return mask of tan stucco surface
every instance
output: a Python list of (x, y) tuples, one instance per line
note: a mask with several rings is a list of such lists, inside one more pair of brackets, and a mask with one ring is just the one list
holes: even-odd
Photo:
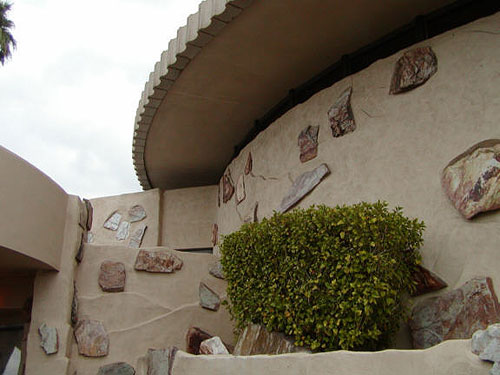
[[(500, 58), (500, 13), (475, 22), (419, 44), (432, 47), (438, 58), (438, 71), (424, 85), (404, 94), (388, 95), (394, 65), (402, 52), (377, 62), (362, 72), (347, 78), (318, 93), (306, 102), (295, 107), (257, 136), (226, 169), (236, 182), (243, 172), (248, 153), (253, 155), (253, 175), (245, 176), (246, 200), (237, 206), (234, 197), (216, 211), (220, 234), (227, 234), (239, 228), (243, 219), (258, 201), (258, 219), (269, 216), (277, 209), (295, 177), (325, 162), (332, 172), (298, 206), (305, 207), (315, 204), (326, 204), (330, 206), (368, 201), (387, 200), (391, 207), (402, 206), (407, 216), (424, 220), (427, 226), (421, 251), (424, 265), (442, 277), (449, 285), (448, 289), (457, 287), (474, 276), (492, 276), (496, 291), (500, 293), (500, 278), (498, 274), (500, 233), (500, 211), (482, 215), (470, 221), (465, 220), (447, 198), (440, 185), (440, 173), (449, 161), (475, 143), (487, 139), (500, 137), (500, 74), (498, 69)], [(353, 88), (352, 107), (357, 127), (355, 132), (333, 139), (329, 126), (327, 112), (342, 92), (351, 84)], [(299, 159), (298, 134), (309, 125), (320, 125), (318, 156), (302, 165)]]
[[(211, 255), (172, 251), (185, 262), (182, 269), (172, 274), (156, 274), (134, 270), (135, 257), (139, 250), (116, 246), (85, 245), (85, 259), (78, 268), (77, 285), (79, 292), (79, 318), (87, 317), (102, 321), (108, 332), (110, 341), (109, 355), (102, 358), (88, 358), (78, 355), (77, 345), (73, 341), (71, 368), (78, 371), (78, 375), (95, 374), (100, 366), (119, 361), (124, 361), (136, 368), (137, 374), (144, 374), (144, 361), (140, 358), (146, 355), (148, 348), (166, 348), (173, 345), (185, 350), (185, 334), (190, 326), (197, 326), (215, 335), (219, 335), (227, 343), (234, 344), (233, 329), (229, 316), (222, 306), (216, 313), (199, 307), (198, 289), (200, 281), (204, 281), (221, 296), (225, 296), (225, 282), (208, 275), (209, 266), (216, 258)], [(101, 291), (98, 282), (99, 267), (103, 260), (121, 261), (126, 267), (126, 284), (124, 292), (116, 293), (108, 293)], [(158, 250), (167, 248), (153, 248)]]
[(0, 146), (0, 170), (3, 176), (0, 191), (1, 212), (0, 219), (0, 268), (59, 269), (60, 258), (62, 248), (68, 198), (63, 189), (47, 176), (30, 164), (4, 148)]
[[(66, 374), (69, 364), (69, 358), (71, 354), (71, 342), (73, 336), (70, 324), (71, 305), (73, 294), (73, 285), (76, 263), (74, 258), (79, 246), (81, 235), (81, 229), (78, 225), (80, 214), (79, 198), (75, 196), (69, 196), (67, 208), (66, 223), (64, 231), (61, 258), (60, 271), (39, 271), (35, 277), (31, 324), (28, 337), (26, 375), (37, 375)], [(49, 356), (45, 354), (40, 346), (40, 340), (38, 329), (42, 323), (57, 329), (59, 340), (59, 351)]]
[(332, 374), (339, 375), (420, 375), (424, 374), (441, 375), (486, 375), (491, 365), (482, 361), (470, 351), (470, 344), (468, 340), (452, 340), (441, 344), (431, 349), (423, 350), (390, 350), (379, 352), (349, 352), (343, 351), (315, 354), (290, 354), (274, 356), (267, 356), (263, 355), (244, 357), (222, 356), (195, 356), (181, 352), (177, 353), (172, 372), (175, 375), (201, 374), (208, 375), (252, 375), (256, 374), (277, 375), (328, 375)]
[(162, 229), (162, 245), (177, 249), (204, 248), (212, 247), (211, 239), (212, 233), (212, 226), (215, 222), (217, 193), (217, 186), (205, 186), (199, 187), (170, 190), (164, 191), (163, 196)]
[[(128, 241), (130, 237), (139, 226), (143, 224), (147, 225), (147, 229), (144, 236), (141, 247), (152, 246), (157, 246), (159, 242), (160, 198), (161, 200), (161, 193), (159, 189), (155, 189), (145, 192), (133, 193), (90, 199), (94, 210), (93, 222), (91, 230), (93, 237), (92, 243), (102, 245), (111, 245), (128, 246)], [(116, 237), (117, 232), (102, 227), (104, 223), (112, 213), (116, 211), (122, 215), (122, 221), (129, 221), (128, 214), (128, 210), (135, 205), (143, 205), (147, 215), (142, 221), (131, 223), (129, 233), (129, 237), (123, 240), (117, 240)]]

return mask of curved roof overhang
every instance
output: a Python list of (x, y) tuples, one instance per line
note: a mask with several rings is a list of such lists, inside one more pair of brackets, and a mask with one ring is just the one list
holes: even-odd
[(144, 189), (158, 187), (167, 189), (216, 184), (233, 155), (235, 146), (242, 142), (254, 125), (254, 121), (265, 114), (291, 90), (328, 67), (343, 56), (371, 43), (401, 26), (409, 23), (418, 15), (428, 13), (449, 4), (450, 0), (263, 0), (208, 0), (200, 3), (199, 12), (189, 17), (186, 26), (180, 28), (150, 75), (138, 107), (134, 133), (133, 156), (136, 173)]

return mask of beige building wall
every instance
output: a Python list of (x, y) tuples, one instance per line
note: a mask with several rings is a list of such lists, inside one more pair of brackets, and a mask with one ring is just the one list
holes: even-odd
[(217, 186), (203, 186), (183, 189), (167, 190), (163, 192), (162, 235), (162, 245), (177, 249), (184, 249), (207, 248), (212, 247), (211, 239), (212, 233), (212, 227), (215, 222), (217, 199)]
[[(68, 197), (64, 190), (47, 176), (33, 166), (6, 149), (0, 146), (0, 171), (2, 171), (2, 181), (0, 188), (1, 213), (0, 218), (0, 268), (34, 268), (59, 269), (61, 252), (64, 234)], [(17, 256), (20, 254), (30, 258)], [(10, 253), (9, 249), (17, 253)]]
[[(235, 183), (243, 173), (249, 152), (253, 156), (253, 172), (245, 178), (246, 199), (237, 206), (235, 196), (217, 210), (217, 221), (220, 233), (227, 234), (237, 230), (258, 201), (258, 220), (272, 215), (296, 178), (326, 162), (331, 172), (297, 207), (308, 207), (314, 204), (338, 205), (385, 200), (393, 207), (402, 206), (406, 216), (423, 220), (427, 226), (421, 251), (424, 265), (442, 277), (453, 289), (475, 276), (492, 276), (496, 291), (500, 293), (500, 278), (498, 274), (500, 233), (500, 212), (485, 214), (470, 220), (464, 219), (445, 195), (440, 182), (440, 174), (449, 161), (479, 141), (500, 137), (500, 75), (499, 71), (500, 51), (500, 39), (497, 34), (500, 17), (498, 13), (413, 46), (431, 46), (438, 58), (438, 71), (422, 86), (403, 94), (389, 96), (389, 88), (395, 63), (403, 51), (384, 59), (316, 94), (307, 101), (293, 108), (257, 136), (226, 169)], [(353, 89), (351, 103), (357, 127), (355, 131), (338, 138), (332, 137), (327, 112), (344, 90), (351, 85)], [(299, 132), (310, 125), (320, 125), (318, 156), (305, 163), (300, 163), (298, 141)]]

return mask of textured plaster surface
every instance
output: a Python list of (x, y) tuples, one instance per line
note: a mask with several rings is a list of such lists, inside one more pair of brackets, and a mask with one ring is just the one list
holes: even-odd
[[(499, 138), (500, 134), (500, 76), (497, 65), (500, 60), (499, 13), (493, 15), (424, 42), (417, 46), (431, 46), (439, 60), (439, 70), (428, 82), (412, 91), (398, 95), (388, 95), (394, 64), (404, 51), (372, 64), (368, 68), (329, 87), (289, 111), (256, 137), (227, 167), (234, 176), (243, 173), (247, 156), (250, 151), (253, 158), (253, 171), (245, 178), (246, 200), (237, 206), (234, 198), (217, 209), (217, 222), (220, 234), (225, 235), (239, 228), (248, 213), (258, 201), (258, 218), (269, 217), (276, 208), (297, 176), (324, 163), (328, 164), (331, 174), (297, 205), (306, 208), (313, 204), (325, 204), (331, 206), (368, 201), (387, 200), (391, 207), (403, 206), (405, 215), (424, 220), (427, 226), (421, 251), (425, 267), (440, 275), (454, 289), (477, 275), (491, 276), (496, 290), (500, 292), (500, 279), (498, 275), (500, 232), (500, 211), (480, 215), (471, 221), (465, 220), (449, 201), (440, 184), (440, 173), (449, 161), (472, 145), (484, 139)], [(343, 91), (350, 86), (354, 87), (351, 102), (357, 125), (356, 131), (339, 138), (331, 138), (327, 111)], [(300, 163), (296, 145), (298, 133), (306, 126), (320, 124), (318, 156), (309, 162)], [(407, 339), (397, 345), (407, 347)]]
[[(215, 257), (209, 254), (195, 254), (171, 250), (184, 262), (182, 269), (170, 274), (157, 274), (135, 271), (133, 267), (138, 249), (132, 249), (119, 246), (103, 246), (87, 244), (85, 250), (85, 259), (78, 268), (77, 283), (79, 294), (79, 316), (102, 321), (109, 335), (110, 344), (108, 357), (100, 358), (87, 358), (79, 356), (74, 343), (72, 349), (71, 366), (78, 371), (78, 375), (95, 374), (100, 366), (110, 363), (123, 361), (133, 365), (139, 375), (144, 374), (144, 358), (149, 348), (161, 349), (174, 345), (185, 351), (185, 336), (190, 326), (197, 326), (221, 337), (226, 343), (234, 344), (233, 328), (226, 310), (221, 307), (216, 313), (199, 307), (198, 286), (201, 281), (207, 284), (221, 296), (225, 296), (225, 282), (209, 275), (210, 264), (215, 261)], [(120, 261), (125, 265), (127, 276), (126, 292), (114, 293), (103, 293), (98, 284), (99, 267), (103, 260)], [(149, 250), (165, 250), (166, 248), (156, 247)]]
[[(143, 224), (147, 225), (147, 229), (143, 239), (141, 247), (152, 246), (157, 246), (159, 242), (160, 200), (161, 193), (159, 189), (155, 189), (145, 192), (135, 193), (92, 199), (91, 202), (94, 208), (93, 224), (91, 230), (93, 234), (93, 244), (104, 245), (114, 245), (127, 246), (130, 236)], [(126, 239), (120, 241), (116, 237), (118, 232), (103, 228), (103, 224), (113, 212), (117, 211), (122, 216), (121, 221), (131, 222), (127, 211), (135, 205), (140, 205), (144, 207), (147, 216), (143, 220), (130, 223), (129, 233)]]

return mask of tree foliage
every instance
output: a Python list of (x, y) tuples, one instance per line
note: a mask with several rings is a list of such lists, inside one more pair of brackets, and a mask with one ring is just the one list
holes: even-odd
[(4, 66), (5, 61), (11, 57), (13, 49), (15, 49), (17, 44), (16, 41), (11, 33), (11, 29), (14, 27), (14, 23), (9, 19), (7, 18), (7, 14), (11, 9), (12, 4), (2, 0), (0, 0), (0, 63)]
[(332, 208), (323, 205), (306, 209), (297, 209), (285, 214), (276, 213), (269, 219), (263, 219), (261, 223), (244, 224), (238, 231), (224, 237), (221, 247), (224, 273), (228, 282), (229, 310), (239, 329), (251, 322), (265, 325), (269, 330), (280, 331), (295, 338), (297, 346), (305, 346), (317, 351), (344, 349), (349, 350), (375, 350), (387, 347), (399, 327), (399, 323), (406, 313), (406, 295), (415, 288), (412, 276), (416, 266), (420, 261), (419, 248), (423, 242), (422, 235), (425, 226), (423, 222), (406, 218), (399, 207), (390, 212), (385, 202), (370, 204), (365, 202), (350, 206), (339, 206)]

